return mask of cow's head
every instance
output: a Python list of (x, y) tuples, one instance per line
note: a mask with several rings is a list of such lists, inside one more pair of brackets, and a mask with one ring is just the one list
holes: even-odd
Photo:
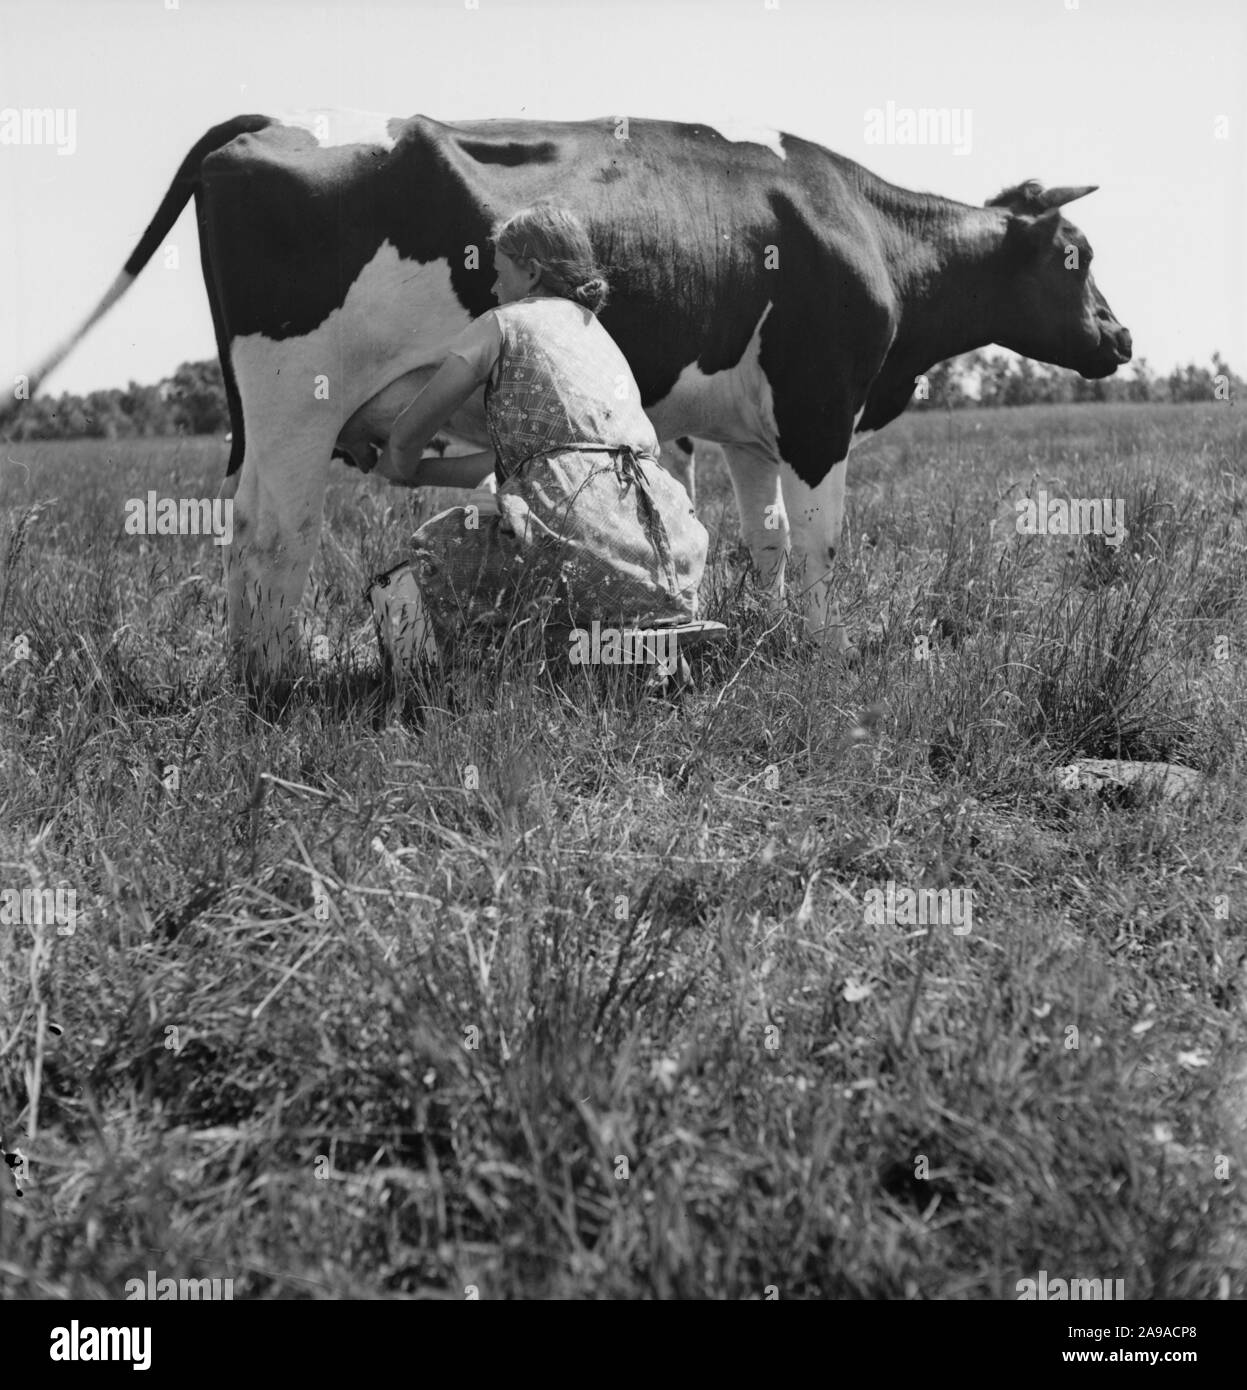
[(994, 341), (1025, 356), (1074, 370), (1091, 379), (1109, 376), (1132, 356), (1131, 336), (1115, 317), (1091, 276), (1092, 252), (1083, 233), (1061, 215), (1061, 206), (1095, 191), (1095, 186), (1044, 189), (1037, 181), (1031, 180), (992, 197), (985, 206), (1003, 208), (1010, 214), (1004, 245), (1006, 282), (1001, 307), (1001, 321)]

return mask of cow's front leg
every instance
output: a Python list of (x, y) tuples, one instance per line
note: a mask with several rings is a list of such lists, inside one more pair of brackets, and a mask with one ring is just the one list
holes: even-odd
[(233, 497), (233, 534), (225, 557), (228, 615), (231, 653), (240, 670), (255, 681), (278, 678), (290, 662), (296, 642), (294, 619), (319, 537), (332, 448), (331, 437), (292, 432), (276, 443), (248, 440), (241, 470), (223, 483), (220, 495)]
[(826, 649), (838, 653), (847, 652), (848, 644), (840, 614), (832, 595), (832, 567), (840, 545), (844, 514), (847, 459), (836, 463), (821, 482), (812, 487), (802, 481), (788, 463), (782, 463), (779, 469), (784, 502), (791, 534), (790, 578), (798, 592), (807, 632)]
[(778, 608), (784, 597), (785, 563), (789, 542), (789, 527), (777, 461), (763, 452), (735, 445), (724, 445), (723, 449), (732, 481), (738, 511), (741, 538), (749, 550), (752, 563), (771, 607)]

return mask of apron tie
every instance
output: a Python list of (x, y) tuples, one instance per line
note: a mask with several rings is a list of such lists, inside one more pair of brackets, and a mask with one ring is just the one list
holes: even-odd
[(653, 499), (649, 485), (638, 461), (639, 456), (648, 458), (657, 465), (657, 461), (648, 455), (640, 455), (630, 446), (622, 446), (616, 451), (618, 456), (615, 461), (616, 472), (624, 486), (625, 497), (629, 488), (635, 488), (638, 518), (648, 537), (663, 570), (666, 588), (671, 598), (678, 598), (680, 592), (670, 545), (670, 538), (661, 514)]
[(644, 458), (656, 467), (661, 467), (656, 456), (628, 445), (584, 444), (568, 445), (546, 446), (525, 457), (508, 476), (519, 477), (528, 464), (547, 455), (568, 452), (586, 453), (601, 452), (611, 454), (614, 470), (626, 497), (629, 490), (635, 489), (638, 520), (657, 557), (662, 573), (662, 581), (670, 598), (678, 599), (681, 591), (672, 554), (669, 534), (639, 461)]

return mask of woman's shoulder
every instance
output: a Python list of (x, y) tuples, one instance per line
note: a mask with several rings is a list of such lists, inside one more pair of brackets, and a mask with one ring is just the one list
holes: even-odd
[(500, 350), (502, 341), (502, 333), (496, 310), (488, 310), (463, 328), (449, 344), (448, 353), (457, 356), (466, 361), (476, 370), (479, 379), (483, 379), (492, 368)]
[(546, 318), (574, 319), (578, 321), (595, 318), (589, 309), (573, 300), (563, 296), (549, 295), (534, 295), (500, 306), (492, 312), (510, 319), (531, 320)]

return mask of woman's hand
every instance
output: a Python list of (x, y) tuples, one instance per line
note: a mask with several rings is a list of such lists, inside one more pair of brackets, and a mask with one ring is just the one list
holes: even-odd
[(400, 479), (397, 473), (397, 463), (394, 456), (392, 442), (387, 440), (377, 456), (372, 471), (375, 475), (393, 483), (398, 483)]

